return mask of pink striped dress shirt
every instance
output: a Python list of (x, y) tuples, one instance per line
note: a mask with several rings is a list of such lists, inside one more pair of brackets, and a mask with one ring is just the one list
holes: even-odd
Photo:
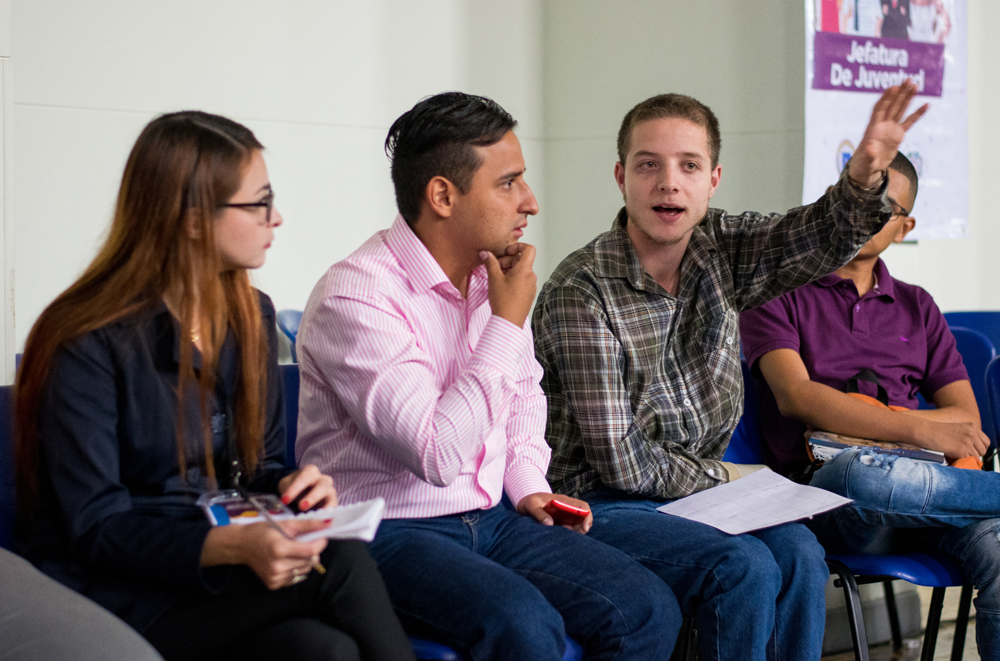
[(490, 313), (486, 268), (478, 267), (470, 275), (467, 298), (463, 298), (401, 216), (389, 229), (376, 233), (351, 256), (331, 267), (315, 287), (304, 310), (297, 341), (301, 380), (296, 457), (300, 464), (312, 463), (333, 477), (341, 502), (348, 503), (382, 496), (388, 503), (387, 518), (424, 518), (492, 507), (499, 502), (504, 488), (514, 504), (528, 494), (551, 491), (545, 477), (551, 451), (544, 440), (545, 400), (539, 385), (542, 371), (535, 359), (531, 332)]

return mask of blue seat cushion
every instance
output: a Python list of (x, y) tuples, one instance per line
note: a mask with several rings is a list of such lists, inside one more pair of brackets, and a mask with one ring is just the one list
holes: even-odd
[(828, 554), (826, 559), (842, 562), (857, 576), (884, 576), (909, 582), (918, 585), (930, 587), (944, 587), (961, 586), (966, 582), (963, 572), (950, 557), (940, 553), (913, 553), (896, 555), (846, 554)]

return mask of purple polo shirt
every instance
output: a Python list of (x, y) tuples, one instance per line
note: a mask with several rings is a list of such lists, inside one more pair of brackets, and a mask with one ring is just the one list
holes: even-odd
[[(812, 380), (844, 392), (847, 380), (865, 368), (874, 371), (888, 395), (889, 404), (915, 409), (919, 405), (916, 397), (918, 390), (928, 402), (941, 387), (968, 377), (954, 338), (932, 297), (922, 288), (893, 279), (880, 258), (874, 267), (878, 285), (860, 298), (853, 282), (831, 274), (740, 315), (740, 324), (744, 353), (757, 379), (762, 441), (765, 463), (785, 475), (808, 464), (803, 434), (806, 428), (803, 423), (781, 416), (772, 392), (760, 376), (756, 363), (764, 354), (779, 349), (790, 349), (799, 353)], [(875, 388), (863, 382), (860, 391), (875, 396)]]

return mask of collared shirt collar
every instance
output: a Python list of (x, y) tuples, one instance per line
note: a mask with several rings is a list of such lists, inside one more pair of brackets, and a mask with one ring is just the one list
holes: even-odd
[[(878, 258), (873, 268), (873, 272), (875, 277), (875, 285), (871, 291), (875, 292), (875, 295), (885, 295), (894, 301), (894, 282), (888, 271), (887, 267), (881, 258)], [(817, 280), (816, 284), (825, 287), (834, 287), (847, 280), (839, 276), (835, 273), (831, 273)]]
[(402, 216), (398, 214), (385, 237), (386, 244), (401, 265), (414, 291), (418, 293), (423, 293), (444, 282), (449, 282), (448, 277), (423, 243), (416, 235)]
[(627, 278), (635, 288), (640, 288), (643, 280), (644, 269), (634, 248), (626, 229), (627, 215), (624, 206), (619, 212), (612, 224), (611, 230), (597, 240), (594, 250), (595, 260), (595, 272), (599, 277), (616, 278)]
[[(421, 294), (435, 288), (442, 288), (449, 291), (457, 291), (437, 261), (401, 215), (397, 215), (392, 225), (385, 235), (386, 244), (401, 266), (414, 292)], [(471, 271), (468, 292), (469, 300), (478, 299), (478, 294), (486, 288), (488, 276), (485, 267), (481, 265)]]
[[(152, 306), (149, 313), (152, 319), (152, 327), (156, 338), (154, 350), (161, 360), (170, 360), (175, 367), (180, 361), (180, 341), (182, 334), (179, 321), (169, 309), (164, 301), (161, 299)], [(202, 357), (200, 351), (195, 347), (192, 354), (192, 367), (196, 370), (200, 369), (202, 364)]]
[[(654, 281), (644, 268), (635, 250), (626, 228), (627, 213), (624, 206), (617, 215), (610, 230), (599, 238), (594, 246), (595, 272), (598, 277), (615, 278), (626, 278), (636, 290), (649, 290), (654, 288)], [(693, 232), (681, 264), (682, 280), (691, 263), (703, 270), (709, 267), (710, 254), (715, 249), (699, 224)]]
[[(180, 324), (161, 299), (151, 308), (152, 326), (155, 337), (154, 350), (160, 360), (172, 361), (173, 369), (180, 363), (180, 341), (185, 337), (181, 331)], [(218, 375), (217, 388), (222, 388), (229, 397), (229, 384), (234, 382), (236, 377), (237, 361), (235, 338), (231, 329), (227, 329), (217, 360), (216, 370)], [(192, 367), (196, 372), (202, 368), (202, 355), (196, 346), (192, 349)]]

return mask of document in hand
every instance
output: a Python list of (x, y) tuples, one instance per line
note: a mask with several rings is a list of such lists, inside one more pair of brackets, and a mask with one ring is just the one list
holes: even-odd
[(657, 508), (661, 512), (706, 524), (730, 534), (738, 534), (766, 528), (805, 518), (837, 508), (852, 501), (828, 491), (795, 483), (767, 469), (762, 469), (748, 476), (677, 500)]
[(321, 530), (299, 536), (296, 540), (305, 542), (324, 537), (332, 539), (358, 539), (368, 542), (372, 541), (386, 510), (386, 504), (383, 498), (378, 497), (374, 499), (354, 504), (338, 506), (301, 514), (298, 518), (332, 519), (330, 526)]
[[(273, 521), (295, 519), (316, 520), (332, 520), (328, 527), (296, 537), (300, 541), (309, 541), (320, 538), (341, 539), (360, 539), (367, 542), (371, 542), (386, 511), (385, 501), (381, 497), (359, 503), (314, 510), (296, 515), (274, 495), (259, 494), (252, 497), (253, 501), (266, 508)], [(234, 489), (206, 493), (197, 501), (213, 526), (234, 524), (243, 525), (266, 521), (265, 515)]]

